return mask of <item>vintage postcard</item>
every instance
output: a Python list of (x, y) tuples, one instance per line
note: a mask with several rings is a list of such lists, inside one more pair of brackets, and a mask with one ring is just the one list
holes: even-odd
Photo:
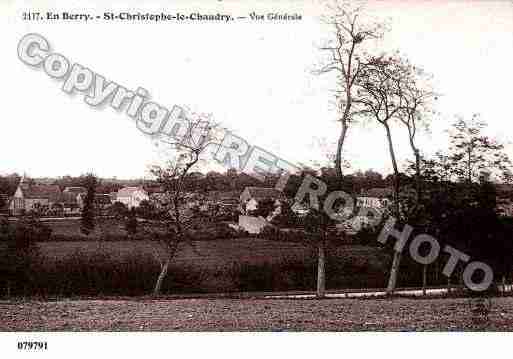
[[(470, 356), (487, 354), (486, 347), (505, 345), (499, 341), (476, 347), (476, 333), (513, 331), (513, 154), (511, 115), (511, 85), (513, 81), (513, 1), (461, 0), (274, 0), (119, 1), (2, 0), (0, 4), (2, 51), (0, 92), (3, 104), (0, 149), (0, 354), (10, 358), (31, 351), (54, 358), (72, 355), (149, 354), (148, 347), (182, 356), (284, 356), (341, 355), (336, 347), (355, 346), (346, 353), (375, 357), (385, 345), (427, 349), (419, 355), (448, 355), (447, 347)], [(429, 344), (425, 331), (441, 333), (441, 348)], [(451, 331), (467, 344), (457, 346), (442, 334)], [(349, 345), (348, 331), (361, 333)], [(393, 345), (382, 333), (395, 332)], [(230, 340), (218, 332), (230, 332)]]

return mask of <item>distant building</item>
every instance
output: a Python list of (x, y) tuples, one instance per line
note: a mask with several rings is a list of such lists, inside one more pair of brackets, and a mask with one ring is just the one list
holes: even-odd
[(75, 186), (77, 187), (65, 187), (63, 191), (63, 193), (71, 193), (76, 195), (80, 194), (84, 194), (88, 191), (83, 187)]
[(376, 209), (386, 209), (392, 202), (391, 198), (393, 194), (393, 189), (386, 187), (388, 188), (373, 188), (366, 190), (362, 190), (361, 194), (357, 198), (357, 207), (364, 207)]
[(62, 193), (58, 185), (36, 184), (30, 183), (24, 176), (20, 182), (16, 191), (11, 201), (9, 208), (13, 215), (18, 215), (32, 211), (46, 211), (61, 203)]
[(224, 207), (233, 209), (237, 209), (239, 206), (241, 192), (236, 190), (235, 190), (233, 191), (211, 191), (208, 193), (208, 197), (212, 203)]
[(294, 203), (291, 207), (291, 209), (296, 215), (300, 217), (304, 217), (309, 213), (310, 209), (310, 207), (304, 204), (296, 202), (294, 202)]
[[(60, 206), (54, 206), (63, 210), (60, 214), (68, 216), (75, 215), (79, 215), (81, 214), (80, 195), (76, 195), (75, 193), (69, 192), (65, 192), (63, 191), (61, 195)], [(54, 213), (57, 215), (60, 213)], [(62, 206), (62, 208), (58, 207)]]
[(116, 201), (120, 202), (126, 205), (130, 209), (134, 207), (139, 207), (140, 203), (145, 200), (148, 201), (149, 197), (148, 193), (141, 187), (124, 187), (117, 192)]
[[(287, 199), (284, 193), (274, 188), (256, 187), (246, 187), (240, 196), (240, 207), (242, 215), (239, 216), (239, 227), (250, 233), (260, 233), (265, 226), (267, 226), (271, 220), (281, 212), (281, 206)], [(265, 218), (248, 215), (253, 211), (257, 209), (260, 203), (269, 200), (274, 201), (274, 211)]]
[(284, 193), (274, 188), (256, 187), (246, 187), (240, 196), (240, 202), (242, 211), (245, 213), (258, 209), (258, 204), (265, 200), (273, 200), (276, 206), (282, 205), (280, 204), (286, 201), (286, 197)]
[(68, 208), (73, 212), (77, 212), (76, 207), (80, 209), (78, 212), (83, 208), (83, 199), (87, 191), (84, 187), (75, 186), (77, 187), (65, 187), (63, 191), (63, 204), (65, 209)]
[(353, 234), (358, 232), (365, 226), (377, 225), (376, 218), (373, 217), (377, 211), (381, 217), (385, 211), (389, 208), (392, 203), (393, 191), (389, 186), (385, 188), (373, 188), (361, 191), (360, 195), (357, 196), (356, 200), (357, 214), (363, 209), (368, 208), (373, 210), (366, 213), (366, 215), (360, 215), (358, 214), (338, 224), (337, 227), (339, 230), (349, 234)]

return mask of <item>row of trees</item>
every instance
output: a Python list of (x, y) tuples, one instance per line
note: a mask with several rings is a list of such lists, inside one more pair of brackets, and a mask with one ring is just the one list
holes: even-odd
[[(377, 51), (370, 52), (371, 47), (379, 49), (387, 28), (382, 22), (365, 21), (365, 14), (362, 7), (353, 7), (350, 2), (338, 2), (327, 22), (332, 26), (334, 36), (328, 45), (322, 48), (327, 52), (327, 61), (318, 73), (335, 73), (337, 80), (337, 102), (339, 107), (341, 128), (334, 163), (340, 182), (344, 182), (343, 165), (344, 146), (350, 129), (363, 121), (383, 128), (393, 170), (393, 207), (391, 213), (401, 223), (420, 227), (428, 223), (439, 232), (445, 221), (439, 222), (441, 215), (455, 221), (454, 212), (446, 211), (451, 206), (441, 207), (431, 201), (437, 197), (430, 188), (429, 195), (423, 192), (428, 181), (431, 186), (443, 183), (446, 189), (452, 186), (461, 187), (450, 181), (465, 183), (469, 189), (463, 197), (468, 203), (479, 204), (470, 207), (460, 203), (465, 222), (470, 220), (470, 214), (488, 219), (486, 229), (492, 237), (498, 228), (495, 208), (492, 204), (486, 205), (482, 202), (482, 193), (487, 191), (484, 181), (476, 190), (475, 185), (484, 170), (497, 174), (505, 181), (511, 180), (510, 163), (500, 143), (482, 134), (484, 123), (477, 121), (477, 115), (470, 122), (460, 118), (453, 126), (450, 151), (446, 154), (439, 152), (435, 158), (429, 159), (424, 158), (417, 139), (419, 130), (428, 127), (435, 115), (433, 107), (438, 95), (430, 88), (431, 76), (397, 52), (389, 54)], [(414, 180), (414, 199), (409, 198), (406, 204), (401, 196), (402, 190), (412, 184), (403, 182), (397, 160), (393, 129), (406, 128), (413, 160), (410, 167)], [(387, 289), (392, 294), (396, 286), (402, 256), (401, 252), (394, 252)], [(445, 192), (447, 202), (458, 201), (452, 196), (455, 192)], [(434, 210), (430, 213), (426, 212), (427, 207)]]

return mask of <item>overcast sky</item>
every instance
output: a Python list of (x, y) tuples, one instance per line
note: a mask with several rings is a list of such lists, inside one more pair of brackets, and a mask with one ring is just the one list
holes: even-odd
[[(18, 60), (16, 51), (18, 42), (28, 32), (40, 33), (48, 39), (53, 50), (130, 89), (142, 87), (148, 90), (152, 100), (170, 108), (174, 105), (185, 106), (195, 111), (206, 113), (253, 144), (260, 146), (293, 163), (324, 159), (325, 148), (317, 145), (320, 140), (329, 143), (336, 141), (338, 129), (337, 116), (333, 103), (334, 77), (311, 74), (320, 58), (318, 47), (329, 34), (319, 20), (322, 9), (319, 1), (291, 1), (272, 6), (270, 1), (259, 1), (257, 5), (243, 5), (242, 1), (200, 1), (192, 2), (148, 1), (143, 4), (135, 0), (113, 1), (107, 6), (105, 1), (1, 1), (0, 35), (2, 51), (0, 65), (3, 126), (0, 139), (0, 173), (25, 172), (34, 177), (76, 175), (92, 170), (102, 177), (130, 178), (148, 176), (147, 168), (159, 158), (154, 143), (141, 134), (129, 117), (110, 108), (94, 109), (84, 103), (82, 93), (70, 97), (61, 90), (62, 82), (53, 80), (41, 70), (32, 69)], [(441, 114), (430, 135), (423, 135), (423, 148), (428, 154), (448, 145), (445, 130), (456, 114), (469, 115), (478, 111), (489, 124), (488, 132), (506, 142), (511, 140), (512, 118), (511, 113), (513, 73), (513, 1), (386, 1), (370, 1), (370, 12), (391, 20), (392, 29), (383, 45), (387, 49), (396, 48), (435, 76), (435, 90), (443, 94), (436, 107)], [(252, 11), (261, 13), (286, 11), (303, 15), (303, 21), (281, 23), (240, 21), (228, 24), (204, 23), (180, 24), (166, 23), (46, 23), (21, 21), (22, 11), (30, 10), (76, 11), (87, 10), (96, 13), (120, 10), (161, 12), (222, 12), (244, 17)], [(354, 169), (374, 169), (388, 174), (391, 168), (382, 129), (368, 127), (351, 130), (346, 152)], [(397, 133), (396, 140), (400, 159), (404, 160), (410, 154), (405, 135)], [(510, 145), (507, 152), (513, 156)]]

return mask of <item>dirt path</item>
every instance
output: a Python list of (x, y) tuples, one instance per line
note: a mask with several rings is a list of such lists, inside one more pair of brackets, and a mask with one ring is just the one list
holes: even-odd
[(410, 299), (398, 298), (393, 300), (385, 299), (337, 299), (315, 300), (265, 299), (192, 299), (170, 300), (89, 300), (46, 302), (28, 301), (30, 302), (0, 303), (0, 331), (317, 331), (321, 330), (334, 331), (354, 331), (397, 330), (415, 331), (428, 330), (469, 330), (476, 329), (501, 330), (513, 330), (513, 298), (502, 298), (494, 299), (490, 322), (484, 327), (473, 326), (467, 299)]

